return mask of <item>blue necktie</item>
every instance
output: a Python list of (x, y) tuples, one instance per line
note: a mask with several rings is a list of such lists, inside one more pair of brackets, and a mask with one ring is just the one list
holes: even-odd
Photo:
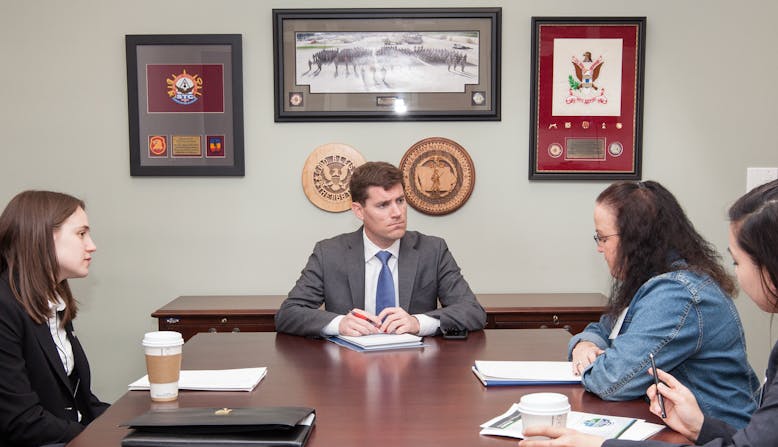
[(380, 251), (375, 256), (381, 261), (382, 265), (377, 284), (375, 314), (378, 315), (385, 307), (395, 307), (395, 295), (393, 277), (390, 269), (388, 265), (388, 261), (392, 254), (387, 251)]

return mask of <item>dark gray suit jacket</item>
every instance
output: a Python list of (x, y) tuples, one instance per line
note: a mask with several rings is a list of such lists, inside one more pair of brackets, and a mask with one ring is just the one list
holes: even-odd
[[(275, 316), (277, 331), (300, 335), (320, 335), (323, 328), (338, 315), (344, 315), (354, 308), (365, 309), (365, 269), (363, 232), (361, 228), (355, 232), (340, 235), (317, 243), (300, 277)], [(425, 314), (440, 320), (442, 330), (453, 328), (473, 330), (482, 329), (486, 322), (486, 314), (460, 272), (459, 268), (443, 239), (407, 230), (400, 243), (398, 282), (399, 286), (399, 305), (410, 314)], [(442, 307), (438, 309), (438, 299)]]

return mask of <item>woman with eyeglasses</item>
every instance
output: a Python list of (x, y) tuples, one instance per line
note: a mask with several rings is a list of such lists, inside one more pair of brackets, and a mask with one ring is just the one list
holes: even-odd
[(575, 373), (581, 375), (584, 387), (606, 400), (629, 400), (643, 397), (653, 379), (646, 372), (650, 365), (650, 353), (654, 356), (658, 368), (669, 372), (695, 396), (703, 411), (736, 427), (744, 427), (755, 409), (759, 382), (747, 360), (744, 332), (735, 306), (730, 296), (736, 287), (722, 266), (716, 250), (697, 232), (672, 194), (656, 181), (641, 182), (618, 182), (611, 185), (598, 196), (594, 208), (595, 241), (609, 268), (613, 281), (608, 312), (571, 339), (568, 352)]
[(26, 191), (14, 196), (0, 216), (0, 446), (22, 446), (63, 445), (81, 432), (85, 426), (104, 412), (109, 405), (100, 401), (90, 390), (90, 371), (86, 356), (73, 330), (72, 322), (77, 312), (77, 303), (68, 284), (68, 279), (86, 277), (96, 247), (90, 236), (88, 219), (81, 200), (65, 194), (46, 191)]
[[(778, 342), (770, 354), (767, 372), (767, 380), (762, 391), (761, 403), (746, 427), (739, 430), (707, 413), (692, 391), (679, 382), (677, 374), (672, 374), (657, 368), (658, 378), (663, 381), (658, 388), (652, 385), (646, 390), (651, 402), (650, 410), (660, 416), (663, 410), (660, 405), (658, 395), (663, 396), (666, 424), (699, 445), (723, 447), (728, 446), (778, 446)], [(778, 313), (778, 225), (778, 181), (774, 181), (754, 189), (736, 201), (729, 211), (730, 224), (729, 239), (729, 250), (734, 262), (737, 278), (741, 288), (761, 310), (771, 314)], [(665, 447), (671, 444), (654, 441), (630, 441), (608, 440), (563, 428), (539, 427), (525, 431), (528, 436), (550, 436), (552, 440), (526, 440), (519, 443), (520, 447), (572, 446), (579, 447), (630, 447), (634, 446)]]

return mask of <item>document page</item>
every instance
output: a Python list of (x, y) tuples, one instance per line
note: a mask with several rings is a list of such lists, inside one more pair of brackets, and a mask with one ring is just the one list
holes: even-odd
[[(566, 427), (581, 432), (601, 436), (607, 439), (630, 439), (637, 440), (646, 439), (665, 427), (657, 424), (650, 424), (641, 419), (570, 411), (568, 414)], [(485, 435), (494, 435), (523, 439), (521, 414), (518, 409), (518, 404), (513, 404), (507, 412), (482, 424), (480, 434)], [(630, 433), (631, 428), (637, 424), (638, 428)]]
[(421, 337), (410, 334), (386, 334), (383, 333), (360, 336), (346, 336), (342, 335), (336, 336), (339, 338), (362, 347), (368, 348), (377, 346), (392, 345), (420, 344), (422, 339)]
[[(223, 370), (180, 370), (179, 389), (190, 390), (219, 391), (252, 391), (267, 373), (267, 367), (260, 367), (256, 368), (227, 369)], [(147, 375), (128, 385), (129, 391), (138, 390), (148, 390), (150, 386)]]
[(575, 383), (581, 381), (580, 376), (573, 375), (571, 362), (551, 361), (489, 361), (475, 360), (475, 367), (478, 371), (487, 381), (491, 380), (524, 381)]

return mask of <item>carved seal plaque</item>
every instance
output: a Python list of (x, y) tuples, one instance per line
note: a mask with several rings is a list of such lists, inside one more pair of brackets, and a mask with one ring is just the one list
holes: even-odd
[(309, 156), (304, 165), (302, 175), (302, 182), (304, 193), (313, 204), (324, 210), (332, 212), (342, 212), (351, 208), (351, 197), (349, 189), (349, 180), (354, 169), (358, 166), (365, 163), (364, 157), (354, 148), (344, 144), (331, 143), (317, 147)]
[(423, 139), (410, 147), (401, 160), (400, 167), (404, 177), (406, 199), (411, 206), (420, 212), (431, 215), (442, 215), (451, 213), (461, 207), (469, 198), (473, 190), (475, 179), (475, 173), (472, 160), (466, 150), (454, 141), (439, 137)]

